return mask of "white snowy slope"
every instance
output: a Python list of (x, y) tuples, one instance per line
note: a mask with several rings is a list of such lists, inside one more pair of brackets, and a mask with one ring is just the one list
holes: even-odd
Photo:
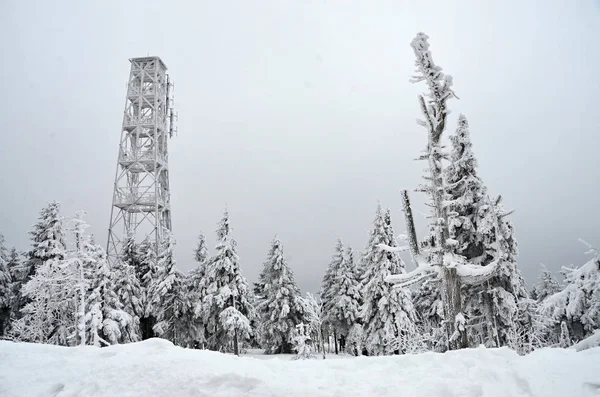
[(260, 360), (250, 357), (239, 358), (214, 352), (189, 350), (176, 347), (164, 340), (152, 339), (143, 342), (104, 348), (84, 347), (71, 348), (0, 341), (0, 396), (4, 397), (147, 396), (157, 397), (282, 396), (288, 397), (343, 396), (444, 397), (448, 396), (553, 397), (597, 395), (592, 384), (600, 384), (600, 348), (578, 352), (574, 350), (542, 349), (522, 358), (508, 349), (474, 349), (442, 354), (431, 353), (391, 357), (367, 357), (338, 360)]

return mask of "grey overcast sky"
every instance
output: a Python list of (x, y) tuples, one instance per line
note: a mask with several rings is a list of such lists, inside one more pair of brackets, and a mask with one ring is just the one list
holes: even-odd
[[(157, 55), (165, 61), (176, 84), (175, 99), (179, 114), (179, 135), (170, 142), (170, 168), (173, 222), (179, 266), (186, 271), (193, 266), (192, 253), (199, 230), (207, 232), (210, 249), (215, 243), (214, 231), (227, 203), (245, 276), (254, 282), (273, 235), (278, 232), (301, 290), (316, 291), (338, 235), (357, 250), (363, 250), (378, 199), (391, 209), (397, 235), (404, 230), (398, 190), (417, 186), (424, 164), (412, 161), (426, 144), (426, 134), (414, 123), (419, 114), (416, 97), (426, 86), (409, 84), (414, 62), (409, 42), (419, 30), (429, 35), (435, 61), (453, 76), (458, 100), (451, 102), (451, 131), (460, 112), (468, 116), (480, 174), (492, 194), (503, 194), (505, 206), (516, 210), (513, 218), (520, 249), (519, 266), (530, 283), (534, 281), (541, 261), (557, 272), (561, 265), (582, 265), (586, 260), (579, 236), (600, 247), (600, 120), (597, 101), (600, 96), (600, 0), (498, 1), (227, 1), (31, 1), (1, 0), (0, 5), (1, 92), (0, 97), (0, 228), (9, 244), (23, 250), (28, 247), (28, 231), (47, 201), (60, 200), (65, 217), (85, 208), (96, 239), (105, 244), (130, 57)], [(411, 194), (419, 214), (426, 211), (421, 194)], [(418, 233), (425, 233), (425, 219), (418, 215)]]

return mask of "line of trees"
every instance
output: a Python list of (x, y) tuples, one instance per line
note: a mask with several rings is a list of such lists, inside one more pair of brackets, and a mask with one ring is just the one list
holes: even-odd
[[(202, 348), (239, 354), (246, 346), (263, 347), (266, 353), (290, 353), (294, 351), (310, 357), (310, 344), (325, 352), (324, 344), (332, 341), (335, 353), (382, 355), (458, 349), (482, 344), (492, 347), (508, 346), (522, 353), (544, 346), (568, 347), (592, 336), (600, 329), (600, 253), (587, 243), (591, 260), (580, 268), (563, 268), (564, 284), (559, 284), (544, 266), (537, 284), (529, 292), (517, 266), (517, 244), (511, 222), (499, 196), (493, 198), (478, 173), (467, 117), (460, 114), (455, 131), (449, 136), (449, 151), (440, 143), (447, 126), (448, 101), (454, 97), (452, 78), (433, 62), (427, 36), (420, 32), (411, 43), (415, 55), (416, 73), (412, 81), (427, 83), (428, 93), (418, 97), (423, 119), (419, 122), (427, 131), (427, 146), (420, 159), (428, 162), (423, 185), (416, 190), (426, 194), (431, 211), (427, 236), (417, 238), (408, 191), (402, 191), (402, 203), (407, 231), (398, 238), (393, 231), (390, 210), (378, 205), (365, 248), (359, 256), (339, 239), (324, 274), (318, 297), (301, 294), (278, 237), (273, 238), (257, 281), (251, 286), (243, 276), (227, 210), (216, 228), (217, 243), (211, 256), (201, 232), (194, 254), (196, 265), (187, 275), (179, 270), (173, 254), (175, 240), (167, 229), (158, 243), (147, 239), (137, 244), (130, 234), (123, 245), (122, 260), (110, 267), (104, 251), (86, 231), (84, 212), (67, 221), (61, 217), (59, 203), (53, 202), (43, 209), (30, 233), (31, 249), (24, 253), (6, 249), (0, 234), (0, 337), (69, 346), (83, 344), (98, 346), (133, 342), (157, 336), (189, 348)], [(400, 253), (409, 254), (414, 269), (408, 271)]]

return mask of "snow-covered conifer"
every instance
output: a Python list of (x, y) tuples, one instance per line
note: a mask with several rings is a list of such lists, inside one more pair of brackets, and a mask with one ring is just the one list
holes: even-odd
[(400, 334), (410, 334), (414, 332), (416, 317), (409, 290), (402, 288), (396, 288), (384, 281), (389, 275), (403, 273), (405, 266), (397, 253), (383, 250), (380, 245), (396, 247), (389, 210), (383, 212), (380, 205), (378, 205), (369, 240), (362, 258), (365, 271), (363, 278), (364, 287), (363, 294), (364, 303), (361, 308), (361, 314), (365, 334), (366, 348), (370, 355), (390, 354), (394, 352), (393, 345)]
[(260, 341), (266, 353), (292, 353), (292, 341), (297, 325), (305, 321), (304, 307), (301, 294), (295, 283), (293, 273), (285, 259), (281, 242), (276, 236), (272, 242), (260, 276), (260, 282), (263, 287), (261, 296), (257, 297), (257, 313), (260, 318)]
[(208, 341), (209, 347), (214, 350), (227, 349), (228, 342), (233, 342), (234, 353), (239, 354), (239, 339), (247, 335), (244, 321), (237, 313), (230, 310), (221, 315), (223, 311), (230, 307), (235, 309), (249, 321), (254, 315), (254, 310), (249, 299), (250, 293), (246, 279), (242, 276), (237, 251), (237, 242), (232, 238), (229, 215), (226, 210), (218, 226), (217, 235), (217, 243), (214, 256), (209, 261), (206, 274), (207, 282), (207, 289), (203, 304), (204, 323), (209, 334)]
[(154, 337), (154, 333), (153, 328), (156, 323), (156, 315), (152, 297), (150, 290), (152, 286), (156, 284), (160, 272), (157, 263), (157, 257), (156, 246), (157, 242), (151, 241), (146, 237), (139, 246), (137, 256), (139, 263), (135, 268), (137, 277), (139, 281), (141, 289), (141, 305), (142, 315), (140, 315), (140, 331), (143, 340)]
[(585, 243), (591, 249), (587, 252), (595, 257), (581, 267), (576, 269), (564, 268), (566, 276), (564, 289), (546, 298), (540, 305), (541, 313), (552, 320), (556, 329), (555, 334), (561, 335), (565, 333), (563, 327), (567, 329), (571, 341), (578, 342), (591, 335), (596, 330), (600, 329), (600, 252)]
[(29, 233), (31, 237), (32, 247), (28, 254), (28, 262), (29, 272), (27, 276), (30, 277), (34, 275), (37, 268), (44, 262), (50, 259), (60, 259), (64, 258), (65, 247), (64, 238), (64, 234), (62, 226), (63, 219), (60, 215), (60, 204), (55, 201), (48, 204), (49, 205), (41, 210), (38, 221)]
[(28, 282), (42, 264), (46, 261), (55, 259), (59, 261), (64, 258), (66, 247), (64, 242), (63, 219), (60, 215), (60, 204), (55, 201), (50, 203), (40, 211), (38, 221), (29, 233), (31, 241), (31, 248), (26, 254), (26, 259), (17, 271), (21, 277), (14, 281), (18, 284), (14, 287), (18, 294), (15, 298), (15, 307), (13, 307), (13, 312), (17, 318), (20, 317), (22, 308), (30, 301), (23, 297), (21, 290), (23, 285)]
[(154, 333), (179, 345), (189, 346), (189, 341), (187, 340), (186, 325), (182, 321), (185, 313), (192, 309), (187, 294), (185, 277), (177, 268), (173, 253), (175, 241), (170, 231), (164, 228), (160, 247), (160, 252), (157, 265), (157, 273), (156, 277), (150, 285), (148, 292), (148, 298), (157, 322), (153, 327)]
[(135, 300), (129, 294), (134, 294), (135, 283), (131, 283), (131, 275), (123, 271), (124, 263), (118, 264), (116, 269), (111, 269), (108, 263), (106, 254), (100, 246), (90, 243), (89, 248), (92, 261), (89, 266), (90, 274), (90, 293), (88, 299), (88, 311), (86, 315), (86, 320), (88, 332), (88, 343), (97, 346), (111, 344), (134, 342), (140, 340), (139, 329), (139, 318), (127, 310)]
[(338, 352), (338, 337), (340, 333), (338, 321), (334, 312), (334, 308), (339, 291), (340, 272), (344, 266), (345, 257), (344, 254), (344, 246), (342, 240), (338, 237), (333, 256), (327, 268), (321, 284), (320, 297), (323, 307), (322, 315), (324, 324), (332, 331), (334, 336), (335, 349), (336, 355)]
[(548, 297), (560, 291), (561, 287), (550, 271), (547, 268), (544, 264), (541, 264), (540, 269), (540, 273), (538, 283), (535, 287), (536, 299), (539, 303), (543, 301)]
[(341, 262), (335, 283), (337, 286), (337, 293), (333, 300), (333, 304), (331, 308), (328, 316), (332, 322), (334, 327), (339, 332), (341, 349), (345, 350), (345, 345), (348, 334), (352, 326), (358, 322), (360, 318), (361, 298), (361, 285), (356, 273), (356, 269), (353, 250), (349, 247), (347, 247), (343, 261)]

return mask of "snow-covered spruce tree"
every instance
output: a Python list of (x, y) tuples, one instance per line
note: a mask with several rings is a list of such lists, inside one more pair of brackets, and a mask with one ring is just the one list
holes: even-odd
[(141, 303), (142, 315), (140, 315), (140, 331), (142, 340), (146, 340), (155, 336), (153, 328), (156, 323), (156, 315), (151, 296), (150, 289), (152, 285), (156, 284), (160, 272), (157, 263), (157, 255), (156, 246), (157, 242), (152, 241), (147, 237), (139, 244), (137, 256), (139, 263), (135, 269), (137, 277), (140, 283), (141, 291)]
[(23, 341), (64, 345), (84, 344), (86, 340), (85, 331), (86, 297), (88, 290), (88, 284), (86, 278), (86, 267), (92, 260), (85, 246), (83, 234), (87, 226), (80, 214), (73, 221), (73, 226), (71, 230), (73, 235), (72, 247), (68, 250), (59, 248), (64, 245), (62, 233), (62, 227), (60, 227), (60, 243), (52, 248), (52, 255), (35, 268), (33, 275), (21, 288), (21, 292), (27, 303), (21, 311), (23, 316), (16, 321), (11, 332), (16, 339)]
[(64, 258), (65, 245), (64, 240), (64, 234), (62, 226), (63, 219), (60, 215), (60, 204), (55, 201), (48, 204), (49, 205), (41, 210), (38, 221), (30, 232), (32, 249), (27, 254), (28, 258), (27, 265), (29, 271), (27, 277), (29, 278), (34, 275), (37, 268), (44, 262), (51, 259), (60, 259)]
[(344, 265), (345, 258), (344, 253), (344, 246), (342, 240), (338, 237), (335, 248), (334, 254), (327, 268), (321, 284), (320, 297), (323, 307), (322, 317), (325, 327), (331, 331), (334, 337), (335, 353), (338, 354), (338, 347), (339, 325), (334, 312), (334, 307), (336, 299), (339, 294), (339, 279), (340, 273)]
[(71, 346), (77, 343), (76, 325), (77, 319), (76, 280), (63, 265), (63, 261), (58, 259), (50, 259), (38, 267), (34, 276), (21, 287), (22, 296), (29, 301), (21, 311), (22, 315), (12, 324), (11, 335), (14, 339), (26, 342), (43, 343)]
[(12, 277), (9, 266), (9, 257), (8, 252), (4, 244), (4, 237), (0, 232), (0, 339), (4, 336), (10, 325), (12, 289)]
[(231, 229), (228, 211), (226, 210), (217, 230), (217, 243), (214, 256), (209, 260), (206, 276), (207, 280), (207, 289), (203, 304), (204, 323), (209, 336), (207, 341), (210, 349), (215, 350), (228, 350), (231, 341), (233, 345), (234, 354), (239, 354), (239, 340), (248, 340), (252, 332), (249, 321), (256, 315), (249, 299), (250, 292), (246, 279), (242, 276), (236, 248), (237, 243), (231, 236)]
[[(511, 213), (506, 211), (502, 207), (499, 196), (495, 201), (489, 201), (489, 206), (482, 205), (479, 209), (481, 218), (478, 224), (478, 232), (482, 237), (484, 249), (484, 259), (479, 263), (485, 266), (496, 263), (496, 269), (489, 279), (475, 287), (474, 290), (480, 292), (481, 300), (479, 307), (484, 310), (475, 309), (476, 313), (481, 313), (487, 318), (488, 330), (487, 342), (493, 346), (503, 346), (507, 344), (508, 334), (512, 332), (511, 328), (529, 328), (531, 324), (522, 324), (517, 320), (530, 317), (530, 313), (520, 313), (520, 310), (525, 310), (530, 306), (521, 304), (522, 300), (528, 300), (528, 294), (525, 281), (517, 267), (517, 245), (514, 235), (514, 229), (511, 222), (505, 217)], [(526, 331), (516, 331), (522, 333)]]
[(362, 304), (361, 295), (361, 285), (356, 273), (356, 268), (353, 251), (350, 246), (346, 248), (344, 259), (340, 265), (337, 277), (335, 281), (337, 288), (337, 293), (333, 300), (333, 304), (331, 308), (328, 316), (332, 322), (334, 327), (339, 335), (340, 345), (340, 350), (346, 350), (346, 340), (350, 330), (360, 319), (360, 309)]
[(298, 324), (305, 322), (305, 313), (301, 293), (294, 280), (294, 276), (285, 259), (281, 242), (276, 236), (272, 242), (260, 276), (260, 282), (262, 286), (262, 293), (258, 300), (256, 309), (260, 320), (259, 330), (260, 334), (260, 342), (267, 354), (291, 353), (293, 338)]
[(538, 302), (542, 302), (549, 296), (553, 295), (561, 290), (561, 286), (544, 264), (541, 264), (540, 269), (540, 273), (537, 284), (534, 288), (535, 294), (535, 298)]
[(143, 291), (133, 266), (128, 265), (126, 261), (122, 260), (116, 263), (112, 269), (110, 269), (112, 278), (114, 285), (116, 296), (121, 305), (121, 309), (131, 317), (131, 327), (127, 333), (123, 334), (119, 343), (125, 343), (129, 341), (141, 341), (140, 319), (143, 315), (142, 299)]
[(427, 101), (423, 96), (419, 96), (419, 103), (424, 119), (418, 122), (428, 131), (428, 144), (423, 158), (428, 160), (429, 170), (427, 191), (432, 199), (433, 219), (431, 226), (432, 240), (428, 245), (428, 255), (417, 259), (418, 267), (409, 273), (388, 277), (387, 281), (396, 285), (405, 286), (421, 282), (427, 279), (439, 278), (444, 309), (444, 327), (449, 350), (467, 347), (466, 321), (463, 312), (461, 285), (480, 285), (488, 281), (495, 275), (498, 268), (510, 253), (504, 251), (510, 248), (506, 231), (500, 228), (496, 208), (492, 211), (497, 215), (489, 217), (495, 227), (491, 228), (494, 239), (491, 245), (496, 256), (486, 267), (471, 263), (463, 257), (452, 252), (456, 241), (450, 237), (448, 215), (445, 199), (446, 192), (444, 179), (442, 173), (442, 163), (443, 155), (440, 140), (445, 129), (448, 110), (446, 101), (455, 96), (452, 90), (452, 77), (444, 74), (441, 68), (434, 63), (429, 49), (428, 36), (419, 32), (411, 44), (416, 57), (417, 74), (413, 77), (412, 82), (425, 81), (429, 89)]
[(207, 248), (204, 234), (201, 232), (198, 239), (198, 244), (194, 252), (194, 258), (197, 263), (196, 267), (190, 271), (186, 281), (186, 286), (187, 294), (190, 305), (190, 310), (187, 310), (182, 320), (188, 324), (188, 338), (190, 347), (200, 348), (204, 348), (206, 343), (206, 333), (204, 325), (202, 321), (203, 316), (202, 309), (203, 298), (206, 294), (207, 284), (206, 274), (209, 255)]
[[(463, 287), (465, 313), (469, 321), (468, 333), (470, 345), (487, 344), (491, 346), (505, 345), (507, 332), (514, 327), (519, 316), (519, 307), (526, 309), (526, 305), (519, 306), (519, 301), (527, 298), (524, 282), (516, 266), (516, 243), (514, 239), (512, 227), (504, 217), (509, 214), (504, 212), (498, 202), (491, 206), (487, 194), (487, 189), (476, 171), (477, 163), (473, 153), (468, 122), (464, 115), (459, 115), (456, 132), (451, 137), (450, 163), (444, 171), (446, 198), (445, 204), (448, 217), (449, 238), (447, 242), (452, 252), (477, 265), (485, 266), (494, 261), (498, 254), (495, 244), (503, 244), (505, 256), (495, 276), (483, 284)], [(497, 234), (494, 228), (497, 223), (500, 229)], [(488, 217), (497, 217), (493, 221)], [(496, 241), (498, 235), (501, 241)]]
[(92, 261), (88, 267), (90, 283), (91, 283), (86, 316), (86, 323), (88, 334), (88, 344), (98, 346), (111, 344), (135, 342), (140, 340), (139, 329), (139, 318), (135, 313), (134, 306), (138, 303), (135, 296), (136, 288), (139, 294), (139, 285), (134, 277), (133, 269), (119, 260), (115, 268), (111, 268), (108, 263), (106, 253), (100, 246), (90, 243), (88, 247)]
[(570, 343), (580, 341), (592, 335), (594, 331), (600, 329), (600, 252), (584, 242), (589, 248), (588, 254), (593, 254), (593, 258), (580, 268), (573, 269), (569, 268), (563, 268), (566, 275), (564, 289), (546, 298), (540, 305), (541, 314), (552, 319), (556, 335), (560, 336), (560, 343), (565, 344), (566, 339), (562, 334), (568, 334)]
[(158, 269), (156, 277), (150, 285), (148, 291), (148, 298), (157, 322), (153, 327), (154, 334), (181, 346), (188, 346), (192, 343), (189, 339), (187, 325), (183, 320), (188, 312), (193, 310), (188, 299), (185, 276), (177, 268), (173, 253), (175, 242), (170, 230), (164, 229), (162, 233), (162, 239), (160, 243), (160, 251), (157, 265)]
[(21, 314), (21, 310), (29, 301), (23, 298), (21, 291), (22, 286), (30, 280), (41, 265), (46, 261), (55, 259), (59, 260), (63, 259), (66, 247), (64, 242), (63, 219), (60, 215), (60, 204), (55, 201), (50, 203), (40, 211), (38, 221), (29, 233), (31, 241), (31, 249), (25, 254), (26, 258), (17, 272), (20, 276), (15, 282), (17, 283), (15, 288), (17, 292), (13, 309), (13, 314), (18, 318)]
[(306, 296), (302, 299), (304, 315), (304, 318), (308, 327), (308, 331), (311, 336), (312, 341), (316, 341), (316, 348), (321, 351), (323, 360), (326, 358), (325, 353), (324, 341), (322, 329), (323, 323), (321, 314), (322, 312), (322, 303), (315, 296), (310, 293), (306, 293)]
[(369, 240), (364, 252), (362, 260), (365, 271), (363, 278), (364, 287), (363, 294), (363, 303), (361, 310), (367, 350), (370, 355), (381, 355), (401, 352), (392, 347), (401, 334), (410, 334), (414, 332), (416, 317), (409, 290), (402, 288), (396, 288), (384, 281), (390, 275), (404, 273), (404, 264), (397, 253), (383, 250), (380, 246), (396, 247), (389, 209), (383, 212), (380, 205), (378, 205)]

